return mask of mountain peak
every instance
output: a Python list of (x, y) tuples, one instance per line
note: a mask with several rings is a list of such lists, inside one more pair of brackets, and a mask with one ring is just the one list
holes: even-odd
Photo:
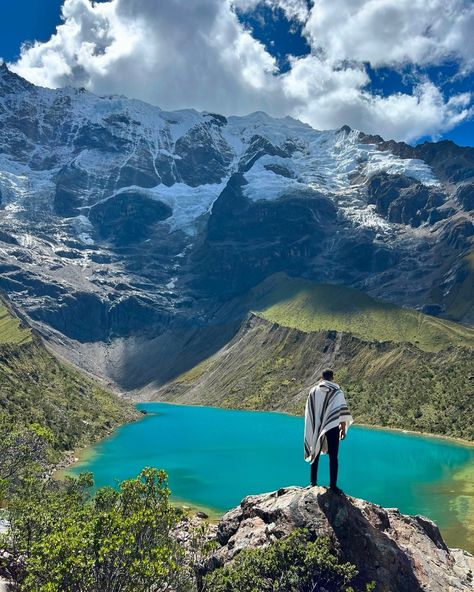
[(2, 92), (1, 95), (16, 93), (34, 88), (34, 85), (11, 70), (4, 60), (0, 65), (0, 88)]
[(2, 80), (11, 74), (11, 73), (5, 61), (4, 61), (0, 63), (0, 80)]

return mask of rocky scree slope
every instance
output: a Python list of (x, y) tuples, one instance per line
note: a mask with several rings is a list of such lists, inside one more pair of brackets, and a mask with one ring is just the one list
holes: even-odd
[(0, 72), (0, 286), (23, 308), (32, 323), (64, 356), (124, 389), (140, 388), (152, 381), (163, 383), (228, 343), (240, 325), (242, 307), (229, 308), (228, 303), (276, 272), (355, 287), (386, 300), (468, 323), (473, 321), (473, 203), (474, 150), (448, 142), (428, 143), (412, 148), (344, 127), (334, 131), (318, 131), (292, 118), (274, 119), (261, 112), (238, 118), (191, 110), (170, 112), (120, 96), (96, 96), (82, 89), (67, 88), (54, 90), (36, 87), (1, 65)]
[(239, 506), (226, 513), (220, 521), (215, 537), (219, 546), (203, 565), (202, 572), (206, 574), (219, 567), (231, 564), (242, 550), (265, 546), (287, 535), (296, 528), (306, 529), (313, 540), (321, 536), (329, 537), (332, 546), (342, 560), (355, 564), (359, 571), (357, 584), (362, 590), (366, 582), (375, 582), (377, 592), (452, 592), (471, 591), (473, 585), (474, 557), (466, 551), (447, 548), (436, 525), (424, 516), (406, 516), (393, 508), (387, 509), (363, 500), (334, 494), (322, 487), (287, 487), (274, 492), (246, 497)]

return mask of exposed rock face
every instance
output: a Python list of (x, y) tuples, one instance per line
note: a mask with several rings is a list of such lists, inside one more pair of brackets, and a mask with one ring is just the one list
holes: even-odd
[(463, 207), (465, 211), (470, 212), (474, 211), (474, 183), (467, 183), (459, 186), (456, 193), (456, 198)]
[(444, 204), (446, 197), (439, 189), (433, 189), (413, 179), (399, 175), (389, 175), (385, 173), (380, 173), (371, 177), (368, 183), (368, 202), (375, 205), (378, 213), (391, 222), (418, 227), (425, 222), (433, 224), (449, 216), (453, 211), (448, 209), (440, 210), (439, 206)]
[[(194, 259), (199, 276), (196, 283), (202, 289), (222, 297), (242, 293), (273, 273), (284, 270), (296, 274), (303, 273), (309, 261), (325, 249), (326, 238), (336, 224), (337, 211), (332, 202), (325, 196), (312, 192), (308, 195), (294, 194), (281, 196), (277, 203), (261, 200), (254, 202), (247, 198), (242, 189), (248, 183), (240, 172), (232, 176), (227, 185), (214, 204), (208, 223), (203, 244), (195, 251)], [(221, 281), (225, 275), (226, 281)]]
[(245, 498), (239, 507), (233, 509), (223, 516), (218, 526), (217, 539), (220, 546), (209, 559), (204, 571), (209, 571), (230, 562), (243, 549), (266, 545), (288, 534), (295, 528), (303, 528), (308, 530), (312, 538), (327, 536), (343, 561), (348, 561), (356, 565), (359, 571), (358, 579), (360, 583), (375, 581), (380, 592), (410, 592), (425, 591), (438, 592), (471, 591), (473, 583), (474, 557), (467, 552), (448, 549), (442, 538), (436, 525), (425, 517), (403, 515), (396, 509), (387, 509), (363, 500), (334, 494), (322, 487), (305, 488), (289, 487), (274, 492)]
[(171, 208), (159, 201), (151, 199), (138, 193), (128, 192), (122, 192), (110, 198), (105, 202), (101, 202), (92, 207), (89, 214), (89, 219), (97, 228), (102, 239), (110, 239), (117, 244), (125, 245), (148, 238), (153, 224), (166, 219), (172, 214)]

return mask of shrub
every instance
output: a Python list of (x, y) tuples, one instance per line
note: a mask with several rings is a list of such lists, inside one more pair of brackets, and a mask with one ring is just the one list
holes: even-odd
[(268, 547), (243, 550), (235, 559), (231, 565), (216, 570), (204, 578), (204, 591), (209, 592), (342, 592), (352, 590), (348, 586), (357, 574), (356, 567), (349, 563), (340, 563), (337, 557), (331, 552), (328, 539), (320, 538), (313, 542), (308, 540), (307, 532), (300, 530), (296, 530), (286, 537), (275, 542)]

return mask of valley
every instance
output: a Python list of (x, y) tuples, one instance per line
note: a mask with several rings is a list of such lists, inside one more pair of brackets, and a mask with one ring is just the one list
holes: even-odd
[(378, 301), (360, 292), (341, 286), (315, 284), (307, 281), (276, 274), (254, 289), (245, 300), (249, 312), (236, 335), (215, 354), (156, 391), (147, 389), (138, 394), (145, 400), (152, 398), (183, 403), (214, 405), (230, 408), (279, 410), (302, 415), (309, 387), (317, 381), (324, 367), (334, 367), (337, 380), (347, 393), (349, 405), (358, 422), (425, 432), (472, 440), (474, 436), (470, 418), (474, 412), (473, 329)]

